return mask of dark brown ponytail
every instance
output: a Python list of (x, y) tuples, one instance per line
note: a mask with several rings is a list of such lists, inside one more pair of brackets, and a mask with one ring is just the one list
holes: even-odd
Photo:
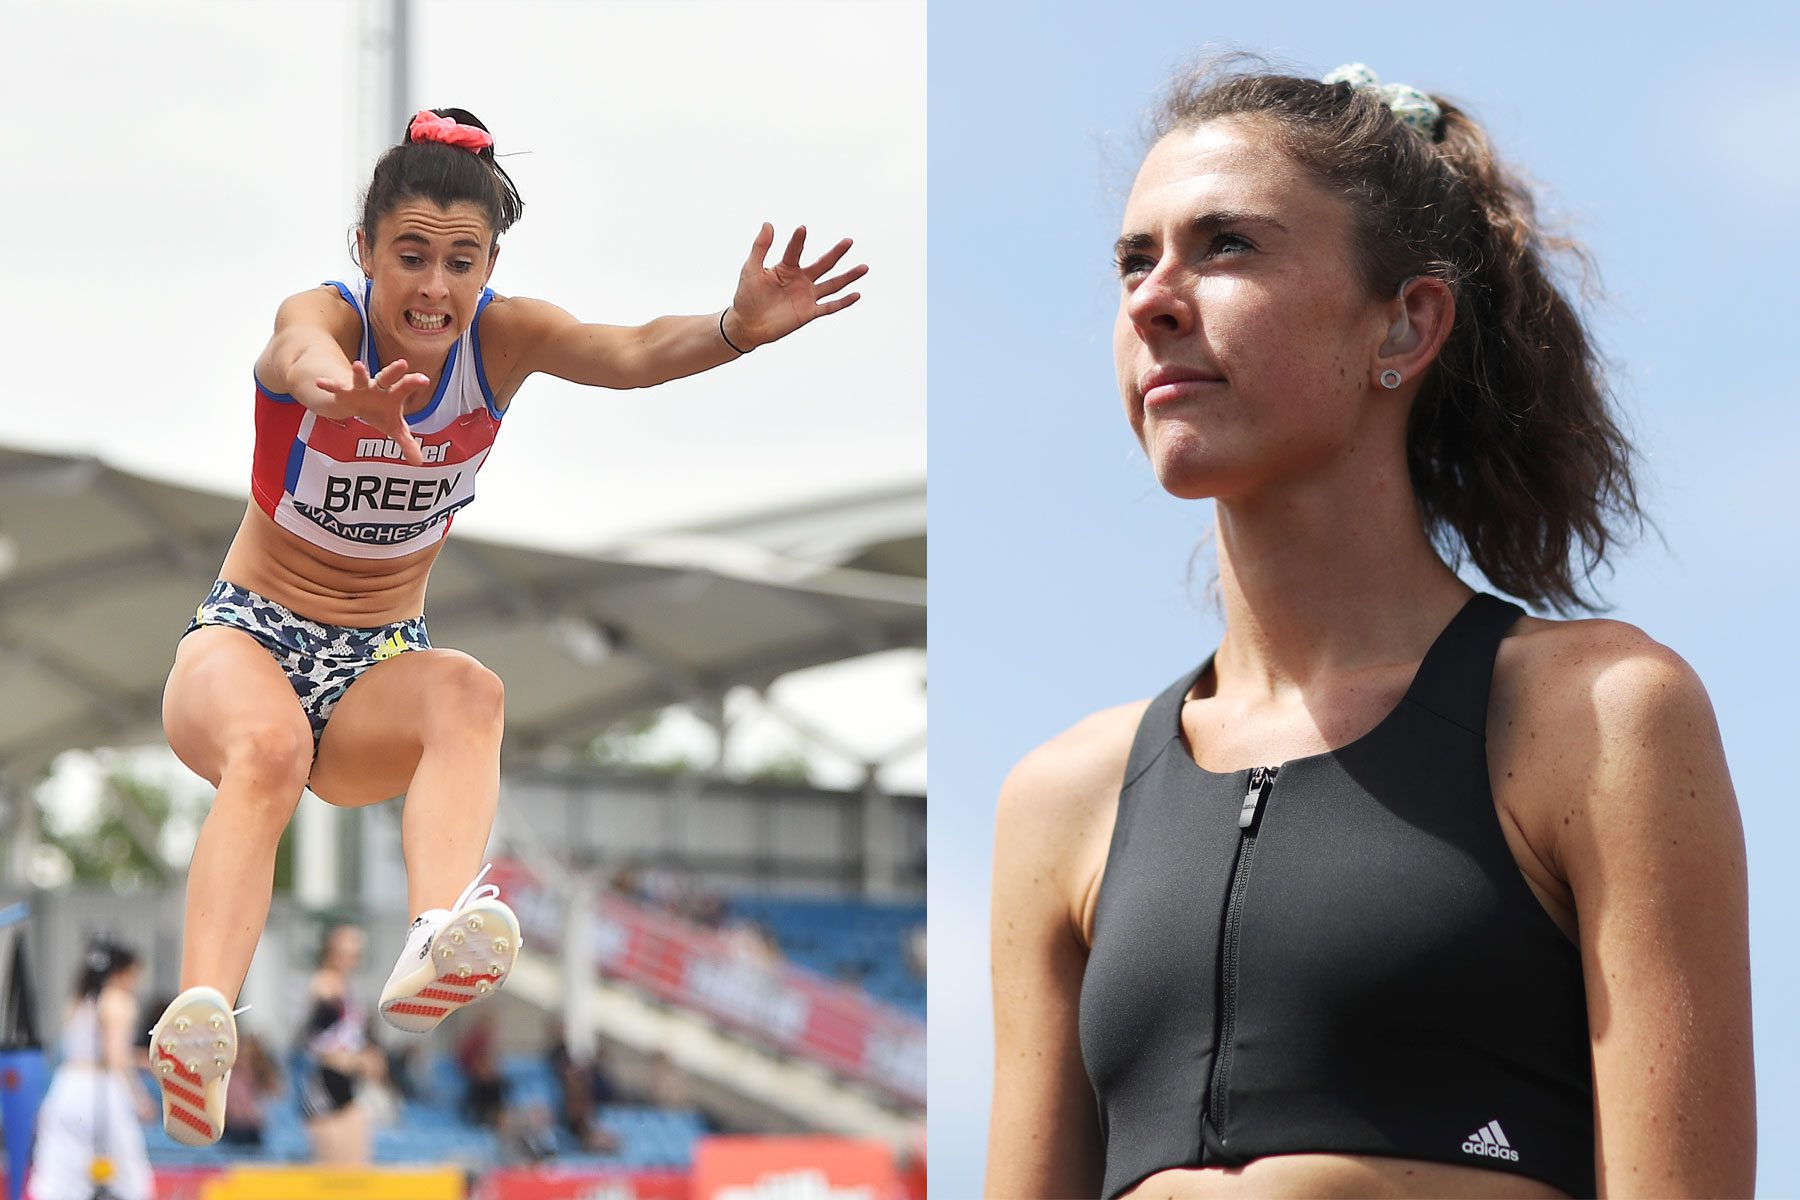
[(1587, 263), (1579, 244), (1543, 230), (1529, 188), (1500, 162), (1482, 128), (1459, 107), (1437, 96), (1443, 119), (1429, 135), (1408, 128), (1370, 91), (1269, 72), (1261, 61), (1234, 56), (1196, 70), (1173, 85), (1155, 116), (1157, 136), (1223, 117), (1239, 117), (1273, 131), (1282, 149), (1350, 203), (1362, 276), (1371, 296), (1392, 297), (1408, 277), (1428, 273), (1446, 281), (1456, 300), (1455, 326), (1418, 393), (1408, 428), (1407, 457), (1418, 506), (1434, 542), (1453, 563), (1467, 556), (1496, 587), (1512, 595), (1562, 611), (1599, 607), (1582, 592), (1624, 527), (1642, 524), (1631, 469), (1632, 449), (1612, 416), (1609, 387), (1581, 319), (1547, 270), (1553, 255)]

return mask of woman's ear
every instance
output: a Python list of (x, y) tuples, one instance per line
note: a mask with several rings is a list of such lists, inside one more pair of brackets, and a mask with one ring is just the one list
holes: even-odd
[(1391, 320), (1385, 338), (1377, 350), (1371, 369), (1372, 376), (1379, 379), (1393, 371), (1403, 380), (1414, 379), (1423, 374), (1440, 351), (1454, 324), (1454, 299), (1445, 281), (1429, 275), (1418, 275), (1403, 281), (1398, 295), (1389, 305)]

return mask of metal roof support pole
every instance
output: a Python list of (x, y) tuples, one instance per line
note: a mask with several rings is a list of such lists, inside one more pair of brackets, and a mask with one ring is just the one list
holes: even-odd
[(23, 785), (18, 775), (10, 771), (0, 771), (0, 802), (8, 807), (11, 818), (9, 830), (5, 878), (14, 886), (24, 887), (31, 878), (31, 866), (39, 840), (39, 815), (35, 790)]
[(295, 844), (294, 875), (296, 897), (304, 909), (315, 911), (331, 908), (338, 903), (340, 893), (338, 875), (340, 856), (342, 812), (311, 793), (303, 793), (294, 817)]
[(872, 900), (888, 900), (897, 896), (896, 845), (897, 840), (892, 800), (879, 783), (877, 764), (866, 764), (862, 793), (862, 884), (864, 896)]
[(584, 871), (571, 877), (564, 923), (562, 959), (562, 1016), (566, 1046), (573, 1057), (580, 1059), (592, 1053), (595, 1024), (591, 1017), (589, 998), (594, 986), (595, 970), (590, 951), (594, 944), (595, 901), (596, 891), (592, 873)]
[[(702, 825), (694, 819), (694, 811), (709, 781), (722, 777), (727, 731), (721, 694), (690, 698), (686, 703), (688, 710), (714, 730), (716, 749), (711, 762), (691, 770), (680, 771), (672, 777), (668, 801), (663, 814), (663, 833), (660, 857), (664, 866), (678, 866), (691, 854)], [(718, 849), (709, 845), (703, 848), (708, 852)]]

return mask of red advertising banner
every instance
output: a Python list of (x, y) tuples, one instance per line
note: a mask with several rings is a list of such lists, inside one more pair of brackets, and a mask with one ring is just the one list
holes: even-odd
[(153, 1170), (156, 1200), (203, 1200), (207, 1184), (224, 1173), (220, 1168), (210, 1167), (158, 1167)]
[(897, 1200), (905, 1194), (888, 1147), (879, 1141), (816, 1137), (743, 1137), (708, 1137), (697, 1144), (692, 1173), (692, 1200)]
[[(907, 1103), (923, 1105), (925, 1096), (925, 1028), (922, 1022), (870, 999), (862, 992), (787, 963), (772, 965), (747, 955), (729, 939), (690, 922), (608, 893), (597, 898), (589, 955), (600, 972), (631, 983), (659, 997), (695, 1009), (786, 1052), (817, 1062), (840, 1074), (872, 1085)], [(499, 884), (520, 919), (528, 943), (564, 953), (562, 902), (519, 862), (496, 862), (490, 880)]]
[(630, 1170), (533, 1167), (500, 1169), (490, 1172), (476, 1185), (470, 1200), (690, 1200), (691, 1193), (688, 1172), (669, 1170)]

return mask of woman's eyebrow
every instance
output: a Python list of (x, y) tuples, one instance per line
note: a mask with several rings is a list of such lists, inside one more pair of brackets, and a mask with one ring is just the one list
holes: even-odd
[(1288, 232), (1287, 227), (1272, 217), (1265, 214), (1249, 210), (1221, 209), (1205, 213), (1193, 219), (1191, 226), (1195, 231), (1204, 234), (1212, 233), (1224, 227), (1234, 225), (1256, 225), (1273, 228), (1281, 232)]
[[(1248, 210), (1221, 209), (1207, 212), (1196, 217), (1189, 223), (1194, 232), (1204, 237), (1230, 226), (1255, 225), (1274, 229), (1284, 233), (1288, 232), (1287, 227), (1277, 220), (1265, 214)], [(1150, 233), (1136, 232), (1123, 235), (1114, 243), (1114, 253), (1118, 255), (1145, 250), (1154, 247), (1155, 239)]]

